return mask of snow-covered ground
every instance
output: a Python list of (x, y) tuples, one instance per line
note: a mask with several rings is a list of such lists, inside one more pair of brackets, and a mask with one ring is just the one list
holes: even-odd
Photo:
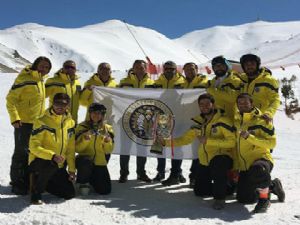
[[(272, 196), (272, 205), (266, 214), (251, 214), (254, 205), (243, 205), (236, 202), (233, 197), (228, 198), (226, 208), (220, 211), (211, 209), (212, 199), (204, 199), (194, 196), (193, 191), (185, 184), (168, 187), (164, 187), (158, 183), (146, 184), (137, 181), (135, 171), (135, 157), (131, 157), (129, 181), (123, 185), (117, 182), (119, 175), (119, 155), (113, 155), (109, 163), (109, 169), (112, 180), (112, 193), (106, 197), (94, 194), (84, 197), (77, 197), (67, 202), (45, 194), (44, 199), (47, 204), (39, 206), (29, 204), (29, 196), (16, 196), (10, 193), (9, 178), (9, 167), (14, 146), (13, 129), (9, 122), (5, 104), (5, 97), (15, 78), (16, 74), (0, 74), (0, 119), (1, 123), (0, 136), (0, 224), (15, 224), (25, 225), (29, 224), (42, 225), (58, 224), (69, 225), (74, 224), (78, 225), (103, 224), (141, 224), (145, 225), (156, 224), (182, 224), (186, 225), (195, 224), (300, 224), (300, 219), (296, 217), (300, 214), (300, 146), (299, 142), (300, 132), (300, 121), (288, 119), (281, 109), (276, 113), (275, 122), (278, 144), (273, 154), (275, 159), (275, 167), (272, 173), (273, 177), (278, 177), (282, 180), (286, 193), (286, 203), (277, 202), (276, 196)], [(297, 66), (284, 71), (278, 70), (272, 72), (279, 78), (293, 74), (300, 75), (300, 70)], [(156, 174), (156, 159), (148, 158), (146, 169), (149, 176), (153, 178)], [(188, 177), (191, 161), (185, 160), (182, 165), (184, 176)], [(82, 83), (90, 76), (86, 74), (81, 76)], [(80, 119), (84, 118), (84, 109), (80, 108)], [(300, 97), (299, 88), (296, 97)], [(296, 87), (300, 87), (299, 79)], [(169, 161), (166, 168), (170, 169)]]

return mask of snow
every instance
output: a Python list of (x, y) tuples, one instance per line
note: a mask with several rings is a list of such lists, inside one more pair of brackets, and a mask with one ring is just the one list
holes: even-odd
[[(288, 119), (282, 110), (278, 110), (274, 120), (278, 142), (274, 152), (275, 164), (272, 174), (273, 178), (277, 177), (281, 179), (286, 192), (286, 203), (277, 202), (276, 196), (272, 196), (271, 206), (266, 214), (251, 214), (255, 205), (246, 205), (238, 204), (233, 197), (228, 198), (226, 208), (220, 211), (211, 209), (212, 200), (195, 197), (192, 190), (185, 184), (168, 187), (164, 187), (157, 183), (147, 184), (136, 181), (136, 158), (131, 156), (129, 181), (124, 184), (118, 184), (119, 172), (119, 155), (113, 155), (108, 165), (112, 181), (112, 193), (106, 197), (94, 194), (84, 197), (77, 197), (67, 202), (45, 193), (44, 199), (47, 204), (39, 206), (29, 205), (29, 196), (14, 196), (10, 191), (9, 180), (9, 168), (14, 146), (13, 128), (10, 124), (5, 105), (5, 98), (17, 74), (0, 74), (0, 119), (1, 123), (0, 136), (1, 161), (0, 168), (0, 224), (25, 225), (29, 224), (42, 225), (73, 224), (77, 225), (116, 224), (141, 224), (145, 225), (156, 224), (232, 224), (300, 224), (300, 220), (294, 216), (300, 214), (300, 146), (299, 142), (300, 132), (300, 119), (297, 115), (295, 120)], [(0, 31), (0, 43), (5, 46), (7, 53), (16, 48), (20, 54), (31, 60), (42, 52), (40, 46), (46, 46), (44, 52), (48, 51), (51, 44), (59, 51), (66, 48), (66, 56), (77, 56), (84, 69), (79, 72), (83, 84), (92, 73), (82, 73), (86, 69), (93, 68), (102, 60), (110, 62), (122, 71), (114, 72), (117, 80), (126, 75), (124, 71), (130, 66), (134, 59), (143, 55), (136, 55), (137, 51), (128, 51), (136, 47), (133, 42), (124, 45), (130, 34), (126, 33), (126, 27), (119, 21), (115, 20), (76, 29), (66, 29), (49, 27), (33, 24), (27, 24)], [(291, 28), (287, 28), (286, 23), (272, 24), (264, 22), (259, 22), (229, 28), (219, 27), (212, 28), (208, 31), (221, 29), (228, 32), (228, 39), (233, 39), (234, 35), (247, 39), (241, 34), (252, 32), (263, 27), (268, 27), (268, 33), (252, 35), (251, 43), (259, 43), (262, 47), (267, 49), (268, 44), (260, 43), (261, 39), (270, 43), (277, 39), (279, 48), (274, 50), (278, 56), (283, 56), (288, 46), (291, 51), (296, 48), (296, 40), (291, 47), (287, 42), (292, 33), (295, 39), (300, 26), (300, 22), (292, 22), (288, 23)], [(183, 62), (192, 60), (187, 53), (175, 56), (173, 52), (168, 52), (176, 43), (155, 31), (139, 27), (133, 29), (140, 34), (139, 38), (149, 42), (145, 48), (147, 52), (153, 52), (158, 61), (164, 59), (160, 52), (155, 52), (161, 47), (165, 53), (166, 59), (182, 60)], [(300, 72), (299, 66), (290, 66), (285, 71), (278, 69), (273, 70), (274, 77), (281, 78), (294, 74), (299, 78)], [(147, 173), (151, 177), (156, 176), (156, 159), (148, 158), (146, 166)], [(45, 36), (45, 43), (39, 45), (30, 40), (18, 35), (12, 36), (17, 33), (35, 36), (39, 41)], [(245, 42), (237, 44), (233, 56), (245, 52), (250, 47)], [(185, 159), (182, 167), (184, 176), (188, 178), (191, 161)], [(106, 36), (105, 43), (101, 44), (103, 40), (99, 40), (98, 45), (88, 44), (97, 37), (90, 33)], [(270, 52), (262, 53), (262, 59), (266, 61), (273, 57), (270, 46)], [(65, 58), (56, 53), (55, 65), (60, 65)], [(101, 46), (106, 46), (101, 55), (96, 55), (94, 50)], [(300, 97), (300, 82), (298, 78), (296, 85), (296, 96)], [(212, 56), (217, 52), (212, 47), (210, 55), (207, 47), (205, 54)], [(80, 108), (80, 120), (84, 119), (85, 109)], [(203, 40), (201, 34), (189, 40)], [(300, 55), (295, 54), (295, 61), (300, 61)], [(170, 170), (170, 163), (168, 159), (166, 170)], [(125, 52), (118, 51), (121, 45)], [(210, 42), (206, 42), (208, 46), (214, 46)], [(229, 30), (236, 30), (232, 34)], [(156, 45), (159, 39), (161, 43)]]

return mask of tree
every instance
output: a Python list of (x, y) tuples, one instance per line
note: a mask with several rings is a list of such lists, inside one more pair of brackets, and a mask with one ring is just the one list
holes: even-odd
[(290, 79), (284, 78), (281, 80), (281, 92), (284, 98), (285, 106), (285, 112), (287, 116), (293, 119), (294, 119), (293, 114), (300, 112), (300, 109), (298, 100), (295, 96), (295, 93), (293, 89), (295, 86), (294, 84), (297, 79), (298, 78), (294, 75), (292, 75), (292, 76)]

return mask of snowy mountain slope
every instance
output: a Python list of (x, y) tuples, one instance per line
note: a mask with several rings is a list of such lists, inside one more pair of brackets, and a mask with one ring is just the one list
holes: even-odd
[(239, 60), (240, 56), (249, 52), (257, 54), (262, 57), (262, 62), (269, 66), (275, 65), (279, 66), (289, 63), (300, 63), (300, 21), (290, 22), (286, 22), (276, 23), (272, 22), (257, 21), (257, 22), (234, 26), (217, 26), (202, 30), (190, 32), (175, 40), (176, 42), (181, 44), (188, 49), (192, 49), (197, 52), (201, 52), (209, 57), (213, 57), (217, 55), (223, 55), (234, 60)]
[[(32, 62), (38, 55), (44, 55), (50, 58), (53, 63), (54, 68), (57, 69), (61, 67), (62, 62), (68, 59), (73, 59), (78, 65), (79, 71), (92, 72), (97, 66), (101, 62), (105, 61), (111, 63), (113, 69), (124, 70), (130, 68), (134, 60), (139, 58), (144, 59), (145, 57), (143, 53), (128, 30), (126, 25), (122, 22), (117, 20), (110, 20), (103, 23), (74, 29), (68, 29), (49, 27), (31, 23), (20, 25), (4, 30), (0, 31), (0, 43), (18, 51), (21, 55)], [(161, 63), (171, 59), (177, 63), (182, 64), (187, 60), (190, 61), (193, 59), (189, 52), (184, 48), (156, 31), (150, 29), (128, 25), (132, 33), (134, 33), (136, 38), (143, 47), (147, 55), (156, 63)], [(199, 56), (203, 61), (207, 58)], [(5, 57), (0, 54), (0, 59)]]

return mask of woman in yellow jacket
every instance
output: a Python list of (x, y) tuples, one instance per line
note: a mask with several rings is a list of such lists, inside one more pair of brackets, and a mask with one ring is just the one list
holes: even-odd
[(12, 192), (16, 194), (27, 194), (29, 185), (28, 174), (28, 148), (30, 135), (32, 130), (33, 122), (45, 112), (45, 89), (44, 78), (49, 72), (51, 68), (51, 63), (49, 59), (45, 57), (38, 57), (31, 66), (28, 66), (20, 72), (15, 81), (6, 98), (7, 103), (6, 104), (7, 110), (9, 114), (11, 123), (14, 128), (15, 146), (10, 171), (10, 175), (12, 188)]
[[(75, 177), (75, 131), (74, 129), (75, 123), (67, 111), (70, 103), (70, 99), (68, 95), (64, 93), (57, 93), (53, 99), (53, 106), (46, 111), (44, 115), (35, 121), (31, 135), (29, 147), (30, 151), (29, 156), (29, 166), (31, 174), (31, 200), (32, 204), (41, 204), (42, 197), (41, 194), (45, 191), (62, 198), (69, 199), (75, 197), (75, 191), (71, 182)], [(68, 172), (66, 170), (65, 166), (65, 161), (67, 162)]]
[(77, 182), (79, 185), (79, 189), (84, 195), (84, 189), (89, 188), (89, 184), (93, 186), (94, 190), (99, 194), (109, 194), (111, 191), (111, 181), (108, 169), (107, 168), (107, 162), (106, 155), (111, 153), (113, 149), (114, 145), (114, 135), (113, 131), (112, 126), (104, 123), (104, 119), (106, 112), (106, 108), (104, 105), (97, 103), (92, 103), (89, 107), (89, 113), (90, 119), (80, 123), (76, 129), (76, 151), (78, 155), (76, 159), (77, 177)]
[(46, 97), (49, 97), (50, 106), (51, 106), (53, 102), (53, 98), (56, 93), (65, 93), (69, 96), (71, 100), (70, 105), (70, 109), (69, 109), (73, 119), (77, 123), (79, 105), (79, 101), (81, 92), (81, 86), (79, 82), (78, 77), (75, 73), (76, 73), (76, 66), (75, 62), (71, 60), (67, 60), (67, 61), (63, 63), (63, 68), (58, 71), (58, 72), (54, 74), (54, 77), (50, 78), (46, 81)]
[[(222, 209), (225, 205), (225, 200), (227, 189), (228, 176), (227, 175), (228, 171), (233, 167), (233, 149), (235, 145), (235, 130), (229, 118), (225, 117), (220, 110), (215, 109), (214, 104), (214, 98), (208, 94), (201, 94), (198, 99), (199, 108), (201, 113), (200, 115), (192, 119), (195, 123), (191, 128), (180, 137), (173, 139), (174, 146), (180, 146), (190, 144), (197, 138), (200, 143), (198, 151), (199, 164), (196, 169), (194, 192), (196, 196), (213, 196), (215, 200), (213, 207), (215, 209)], [(165, 143), (170, 147), (170, 142)]]
[(237, 152), (238, 166), (240, 173), (237, 189), (237, 200), (242, 203), (254, 203), (258, 200), (257, 204), (255, 207), (254, 212), (265, 212), (270, 205), (269, 194), (270, 191), (277, 195), (280, 201), (284, 201), (285, 195), (280, 180), (277, 178), (272, 181), (270, 176), (273, 166), (273, 159), (270, 151), (275, 147), (276, 143), (276, 136), (275, 136), (273, 124), (265, 120), (260, 110), (254, 107), (254, 104), (251, 96), (246, 93), (241, 93), (237, 99), (237, 104), (239, 112), (235, 117), (234, 123), (237, 129)]

